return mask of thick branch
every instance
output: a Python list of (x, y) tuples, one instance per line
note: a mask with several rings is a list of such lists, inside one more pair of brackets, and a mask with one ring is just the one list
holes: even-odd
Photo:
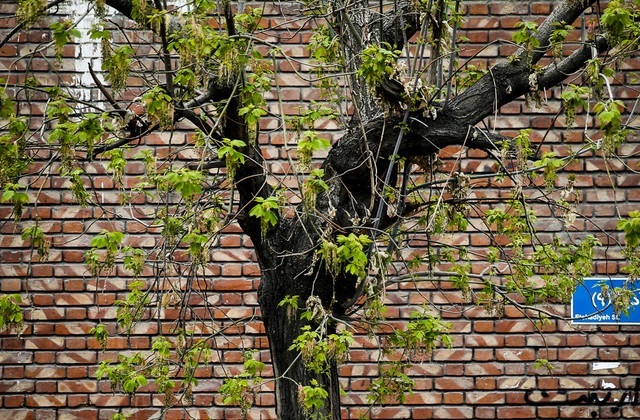
[(497, 109), (521, 96), (541, 89), (550, 88), (560, 83), (573, 73), (583, 68), (586, 62), (593, 58), (593, 46), (597, 55), (607, 50), (608, 44), (604, 37), (600, 37), (592, 44), (585, 44), (568, 57), (557, 63), (551, 64), (539, 72), (535, 72), (524, 62), (506, 62), (497, 64), (473, 86), (460, 94), (449, 103), (443, 113), (448, 118), (452, 118), (466, 125), (475, 125), (486, 117), (497, 111)]
[[(135, 20), (133, 17), (134, 6), (132, 0), (106, 0), (105, 4), (113, 8), (131, 20)], [(181, 25), (179, 21), (174, 17), (168, 14), (169, 20), (168, 24), (165, 28), (166, 34), (167, 35), (177, 32), (181, 29)], [(139, 22), (140, 24), (144, 24), (147, 28), (153, 31), (155, 29), (147, 22)], [(157, 35), (161, 35), (158, 32)]]
[[(585, 45), (570, 56), (537, 72), (531, 67), (532, 62), (523, 59), (503, 62), (496, 65), (474, 85), (447, 103), (436, 117), (415, 113), (411, 114), (397, 153), (403, 157), (428, 155), (450, 145), (458, 145), (490, 151), (495, 151), (506, 138), (496, 133), (486, 132), (476, 127), (478, 123), (504, 105), (527, 93), (558, 84), (570, 74), (580, 69), (591, 58), (591, 46)], [(331, 150), (323, 165), (330, 190), (318, 200), (316, 209), (323, 214), (331, 214), (332, 209), (337, 209), (336, 215), (331, 222), (340, 227), (349, 228), (355, 219), (367, 221), (372, 216), (368, 209), (375, 208), (377, 201), (381, 199), (381, 192), (372, 190), (382, 188), (382, 180), (389, 171), (395, 171), (389, 166), (402, 124), (399, 117), (364, 120), (364, 129), (352, 128)], [(569, 0), (558, 2), (553, 12), (541, 26), (538, 34), (542, 51), (547, 49), (554, 22), (572, 22), (595, 1)], [(594, 45), (599, 53), (608, 47), (603, 39), (598, 39)], [(393, 220), (384, 216), (386, 220), (376, 222), (379, 228), (387, 227)], [(534, 58), (536, 63), (541, 58), (536, 51)], [(376, 178), (371, 180), (372, 172)]]
[(189, 121), (198, 129), (207, 135), (217, 140), (221, 140), (222, 139), (221, 135), (217, 132), (215, 132), (213, 127), (206, 121), (193, 111), (190, 109), (186, 109), (182, 107), (175, 107), (175, 117), (174, 119), (176, 123), (181, 117)]
[[(596, 2), (596, 0), (562, 0), (556, 3), (552, 12), (539, 27), (535, 36), (538, 40), (540, 44), (538, 48), (531, 54), (531, 63), (535, 64), (543, 57), (550, 44), (550, 38), (554, 30), (558, 29), (553, 25), (559, 23), (571, 24), (579, 18), (585, 10)], [(518, 56), (522, 57), (524, 51), (520, 51)]]
[(208, 81), (207, 91), (192, 99), (184, 103), (184, 108), (189, 109), (195, 108), (210, 102), (219, 102), (228, 99), (234, 92), (234, 85), (231, 81), (221, 78), (216, 75), (211, 75)]
[[(493, 113), (502, 106), (527, 93), (556, 85), (569, 75), (583, 67), (587, 60), (592, 58), (590, 45), (584, 45), (574, 53), (557, 64), (552, 64), (545, 68), (543, 72), (534, 74), (531, 64), (536, 63), (544, 53), (544, 48), (534, 53), (531, 63), (521, 58), (497, 64), (474, 85), (460, 94), (449, 103), (444, 113), (448, 118), (452, 118), (466, 124), (474, 125)], [(555, 9), (540, 26), (538, 36), (542, 47), (549, 46), (549, 38), (553, 30), (553, 22), (573, 22), (587, 8), (593, 4), (595, 0), (564, 0), (557, 3)], [(603, 38), (599, 38), (595, 44), (598, 54), (607, 49), (607, 43)]]
[(606, 51), (611, 47), (604, 36), (598, 36), (592, 44), (585, 44), (569, 56), (558, 63), (551, 64), (543, 69), (538, 79), (539, 88), (549, 88), (556, 85), (561, 82), (570, 75), (581, 69), (587, 61), (593, 58), (594, 53), (598, 55)]

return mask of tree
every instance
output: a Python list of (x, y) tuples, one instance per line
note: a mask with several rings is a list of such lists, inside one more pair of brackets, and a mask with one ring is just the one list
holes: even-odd
[[(604, 7), (592, 0), (560, 0), (543, 22), (521, 22), (513, 35), (514, 54), (484, 70), (455, 59), (462, 6), (459, 1), (343, 2), (306, 1), (296, 5), (297, 23), (312, 28), (308, 77), (313, 79), (320, 97), (306, 109), (287, 113), (281, 104), (275, 111), (287, 146), (294, 186), (267, 169), (260, 122), (269, 115), (263, 95), (279, 86), (278, 63), (296, 61), (269, 37), (274, 31), (262, 26), (260, 7), (203, 0), (172, 6), (165, 1), (103, 0), (90, 3), (100, 20), (91, 27), (91, 37), (102, 42), (102, 69), (87, 69), (104, 100), (98, 103), (76, 98), (65, 86), (50, 87), (36, 77), (11, 77), (4, 83), (0, 113), (3, 123), (0, 178), (3, 202), (13, 205), (16, 220), (37, 199), (35, 183), (25, 184), (26, 177), (64, 176), (77, 203), (98, 207), (89, 167), (96, 159), (104, 162), (127, 207), (153, 203), (157, 209), (155, 225), (163, 239), (153, 248), (127, 246), (124, 232), (106, 230), (92, 237), (84, 261), (96, 279), (121, 265), (137, 279), (147, 265), (157, 268), (156, 283), (132, 282), (130, 295), (116, 303), (118, 324), (126, 333), (154, 307), (166, 307), (176, 300), (188, 307), (188, 296), (161, 288), (161, 279), (174, 275), (196, 282), (205, 277), (208, 253), (230, 225), (237, 223), (252, 242), (261, 271), (259, 304), (272, 355), (279, 418), (341, 418), (337, 368), (348, 352), (354, 324), (386, 337), (387, 366), (371, 388), (371, 403), (394, 397), (401, 400), (412, 384), (403, 372), (407, 360), (394, 352), (429, 350), (439, 343), (447, 344), (446, 323), (424, 310), (403, 328), (390, 330), (384, 322), (384, 286), (391, 281), (441, 277), (453, 281), (465, 296), (497, 313), (505, 304), (533, 310), (542, 318), (555, 315), (536, 304), (568, 300), (582, 278), (590, 274), (598, 241), (594, 237), (576, 238), (569, 228), (551, 240), (537, 237), (535, 216), (541, 202), (570, 227), (578, 216), (572, 180), (557, 183), (558, 171), (585, 153), (598, 153), (610, 161), (632, 128), (609, 85), (617, 64), (638, 51), (638, 2), (617, 0)], [(194, 340), (178, 322), (175, 342), (161, 335), (154, 340), (152, 356), (146, 362), (138, 355), (101, 365), (97, 376), (107, 378), (124, 392), (132, 393), (152, 379), (170, 397), (180, 392), (188, 396), (194, 380), (190, 374), (209, 351), (209, 340)], [(489, 128), (486, 118), (498, 118), (497, 110), (523, 96), (533, 104), (554, 87), (559, 87), (568, 130), (582, 109), (596, 116), (602, 135), (596, 140), (587, 137), (579, 149), (560, 155), (524, 131), (511, 138)], [(472, 176), (456, 170), (439, 171), (437, 153), (450, 146), (483, 151), (496, 160), (495, 172), (477, 177), (482, 180), (495, 176), (502, 193), (493, 200), (471, 194)], [(629, 289), (611, 290), (615, 307), (624, 312), (639, 271), (637, 214), (632, 213), (620, 223), (625, 233)], [(188, 129), (194, 131), (190, 143), (172, 151), (194, 157), (184, 166), (171, 155), (163, 163), (152, 149), (138, 146), (151, 133)], [(222, 388), (227, 402), (248, 410), (251, 390), (263, 366), (247, 353), (244, 372), (228, 380)], [(20, 0), (15, 30), (1, 41), (3, 46), (19, 31), (40, 22), (64, 0)], [(442, 243), (439, 234), (470, 229), (486, 234), (492, 245), (486, 256), (472, 258), (465, 248)], [(76, 22), (55, 17), (49, 17), (53, 49), (60, 62), (71, 42), (80, 36)], [(40, 258), (47, 258), (48, 241), (36, 223), (22, 232)], [(149, 49), (134, 49), (118, 29), (133, 22), (149, 40)], [(34, 96), (47, 98), (44, 115), (22, 114), (16, 104), (29, 103)], [(575, 22), (589, 9), (594, 23), (582, 39), (571, 38)], [(333, 144), (317, 127), (322, 120), (338, 122), (343, 133)], [(144, 176), (133, 186), (121, 177), (131, 162), (144, 164)], [(109, 330), (98, 324), (92, 334), (106, 343)], [(179, 390), (170, 378), (176, 364), (182, 368)], [(408, 258), (411, 242), (425, 243)], [(7, 297), (12, 315), (17, 304)]]

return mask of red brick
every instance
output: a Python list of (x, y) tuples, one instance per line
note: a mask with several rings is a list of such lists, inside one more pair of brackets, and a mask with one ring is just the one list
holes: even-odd
[(26, 395), (26, 403), (27, 407), (36, 407), (40, 408), (45, 407), (62, 407), (66, 406), (66, 396), (60, 395)]
[(497, 414), (497, 418), (519, 419), (526, 418), (535, 418), (535, 407), (498, 407), (496, 410)]
[(487, 4), (479, 3), (471, 3), (466, 6), (467, 10), (467, 13), (471, 15), (487, 15), (489, 11), (489, 9)]
[(494, 322), (492, 321), (475, 321), (473, 327), (474, 327), (474, 331), (480, 333), (490, 333), (494, 332)]
[(475, 383), (475, 389), (482, 390), (490, 390), (495, 389), (496, 385), (495, 380), (494, 378), (476, 378)]
[(443, 403), (449, 405), (463, 404), (464, 402), (464, 395), (466, 395), (462, 392), (446, 392), (443, 396)]
[(0, 409), (0, 418), (9, 418), (17, 420), (32, 420), (36, 419), (34, 410), (22, 409), (17, 410), (15, 409)]
[(470, 378), (435, 378), (435, 389), (447, 391), (456, 390), (468, 390), (473, 389), (473, 379), (469, 377)]
[[(22, 395), (5, 395), (2, 399), (2, 406), (5, 408), (14, 408), (24, 407), (25, 405), (25, 397)], [(0, 410), (0, 415), (1, 417), (2, 410)]]
[(493, 407), (476, 407), (474, 410), (474, 418), (479, 419), (495, 419), (496, 417), (495, 408)]
[(415, 419), (432, 419), (432, 409), (430, 408), (414, 408), (412, 411), (412, 418)]
[(25, 367), (23, 366), (4, 366), (2, 370), (2, 377), (5, 379), (21, 379), (25, 377)]
[(572, 348), (567, 348), (563, 349), (559, 349), (558, 356), (560, 360), (578, 360), (582, 361), (587, 360), (592, 360), (596, 358), (597, 353), (596, 349), (578, 348), (570, 349)]

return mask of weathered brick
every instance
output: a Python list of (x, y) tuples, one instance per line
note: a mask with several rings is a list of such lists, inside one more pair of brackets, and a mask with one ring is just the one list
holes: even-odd
[(496, 349), (496, 356), (497, 360), (502, 361), (532, 361), (536, 359), (535, 352), (531, 349), (517, 349), (519, 350), (511, 349)]
[(58, 419), (61, 420), (98, 420), (98, 410), (93, 408), (81, 408), (83, 409), (71, 410), (66, 410), (60, 413)]
[(58, 354), (56, 362), (63, 365), (70, 364), (92, 364), (96, 362), (97, 358), (96, 352), (92, 351), (75, 351), (73, 352), (69, 351), (64, 353)]
[(28, 350), (31, 349), (44, 349), (53, 350), (57, 349), (60, 350), (64, 349), (64, 337), (53, 337), (49, 338), (39, 337), (35, 337), (33, 338), (25, 339), (24, 348)]
[(592, 360), (596, 358), (597, 354), (597, 350), (593, 348), (562, 348), (564, 349), (559, 349), (558, 354), (559, 360)]
[(504, 370), (504, 365), (497, 363), (483, 363), (481, 364), (468, 364), (464, 366), (464, 371), (465, 375), (476, 376), (495, 376), (502, 375)]
[(58, 393), (69, 393), (78, 394), (93, 393), (97, 392), (97, 382), (93, 380), (83, 380), (81, 381), (76, 380), (72, 381), (62, 381), (58, 382)]
[(465, 395), (467, 404), (476, 405), (485, 405), (504, 404), (506, 395), (494, 392), (489, 392), (475, 391), (473, 392), (467, 392)]
[(434, 351), (433, 359), (436, 361), (468, 361), (472, 360), (472, 351), (468, 349), (438, 349)]
[(26, 367), (26, 378), (65, 378), (65, 370), (63, 367), (43, 366), (37, 366), (31, 365)]
[(440, 407), (435, 409), (433, 413), (433, 418), (461, 419), (473, 419), (473, 407), (455, 406), (446, 406), (444, 407)]
[(25, 380), (0, 380), (0, 393), (4, 394), (19, 393), (30, 393), (35, 391), (35, 385), (33, 381)]
[(22, 409), (8, 409), (0, 408), (0, 418), (5, 418), (14, 420), (32, 420), (36, 419), (34, 410)]
[(529, 333), (534, 332), (534, 328), (533, 324), (529, 322), (506, 320), (500, 320), (496, 322), (495, 329), (496, 333)]
[(442, 403), (442, 398), (441, 394), (431, 393), (414, 393), (406, 397), (406, 405), (434, 405), (438, 404), (438, 405)]
[(121, 395), (90, 395), (90, 401), (91, 405), (97, 407), (115, 407), (124, 406), (128, 405), (129, 397)]
[(465, 345), (468, 347), (491, 347), (495, 348), (503, 346), (505, 338), (501, 336), (477, 335), (466, 335), (465, 338)]
[(435, 378), (435, 389), (446, 391), (457, 390), (469, 390), (473, 389), (473, 378)]
[(640, 360), (640, 349), (636, 348), (621, 348), (620, 351), (620, 356), (621, 360)]
[(2, 351), (0, 354), (0, 364), (4, 365), (11, 364), (28, 364), (32, 363), (33, 359), (33, 353), (26, 351)]
[(27, 407), (39, 407), (37, 408), (46, 407), (66, 407), (66, 396), (60, 395), (28, 395), (26, 398), (26, 403)]
[(508, 377), (504, 378), (499, 378), (497, 381), (497, 385), (498, 389), (509, 390), (521, 390), (534, 389), (536, 386), (536, 379), (533, 377), (525, 377), (527, 378), (519, 377)]

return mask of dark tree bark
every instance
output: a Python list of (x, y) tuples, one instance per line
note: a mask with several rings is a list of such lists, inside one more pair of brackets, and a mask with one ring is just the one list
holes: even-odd
[[(312, 255), (311, 244), (305, 236), (298, 235), (263, 244), (262, 248), (257, 250), (262, 271), (259, 292), (259, 301), (266, 332), (269, 340), (273, 366), (276, 379), (276, 403), (278, 418), (292, 420), (308, 418), (301, 405), (299, 395), (301, 387), (309, 384), (313, 380), (328, 391), (330, 397), (321, 413), (335, 420), (340, 419), (340, 393), (336, 362), (331, 362), (326, 372), (319, 374), (311, 372), (304, 366), (300, 353), (289, 349), (305, 325), (318, 326), (300, 319), (300, 311), (291, 313), (286, 306), (278, 305), (287, 296), (298, 296), (302, 307), (310, 295), (324, 293), (318, 288), (326, 288), (327, 274), (315, 276), (308, 274)], [(293, 257), (301, 250), (304, 255)]]

